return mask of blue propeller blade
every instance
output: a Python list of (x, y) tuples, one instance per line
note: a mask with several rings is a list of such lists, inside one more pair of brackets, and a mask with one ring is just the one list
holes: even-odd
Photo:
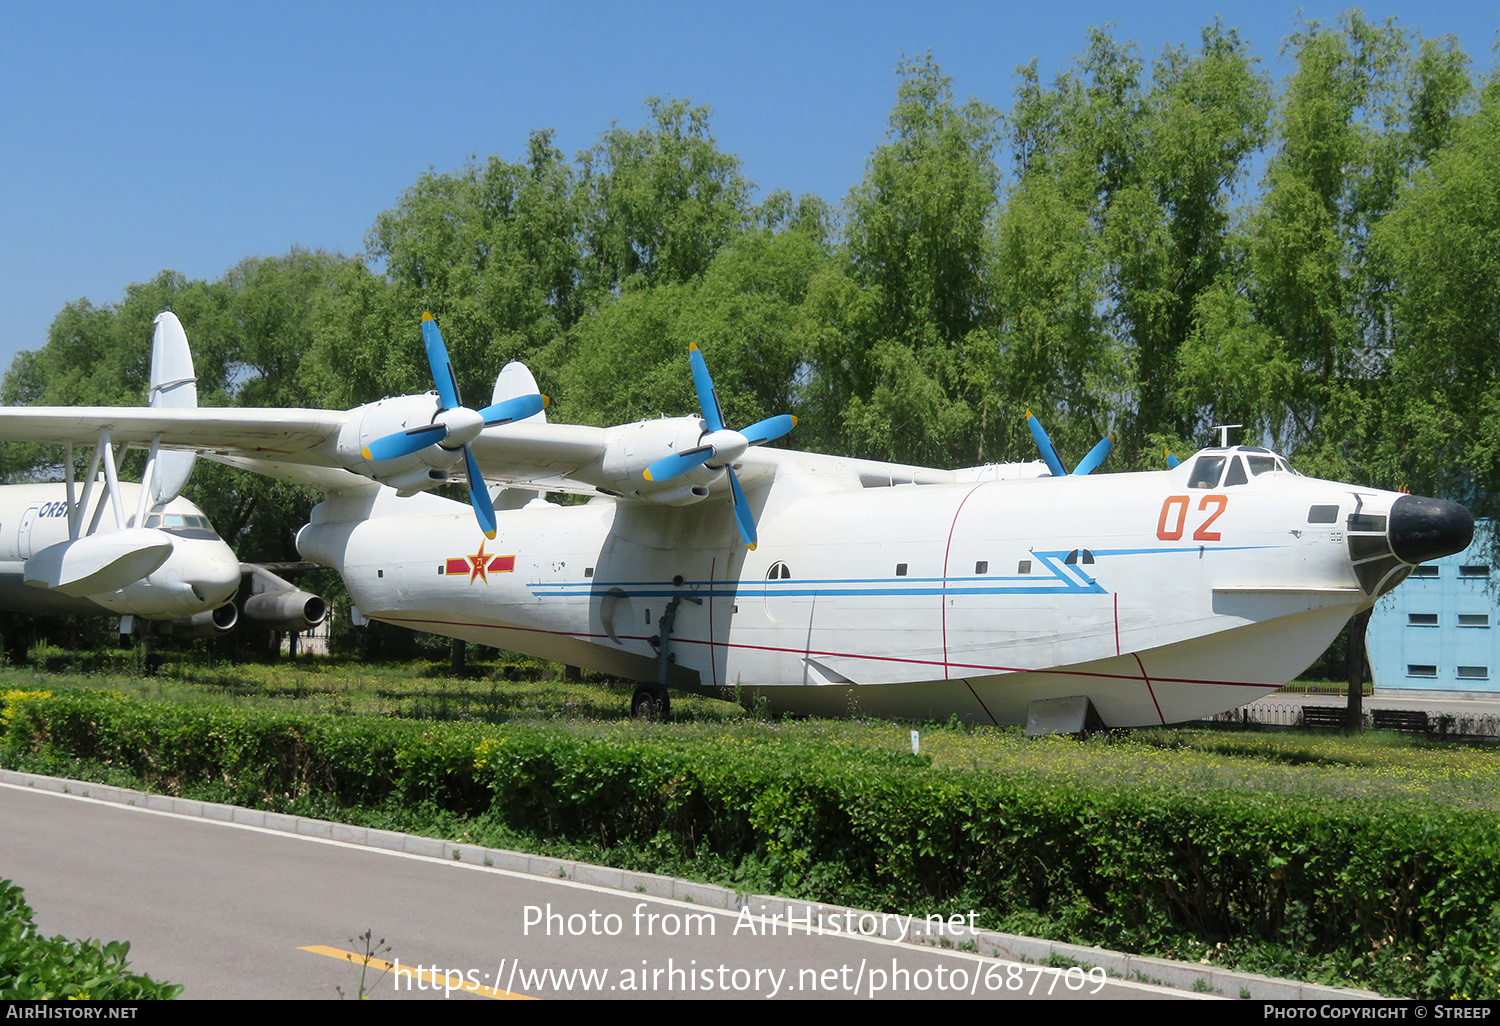
[(700, 446), (673, 454), (656, 461), (649, 465), (643, 473), (646, 480), (654, 482), (661, 482), (669, 480), (707, 462), (714, 454), (713, 446)]
[(757, 535), (754, 520), (743, 491), (732, 468), (727, 468), (727, 474), (730, 482), (734, 513), (743, 541), (753, 551), (757, 545)]
[(1029, 410), (1027, 416), (1027, 423), (1042, 457), (1054, 477), (1068, 476), (1068, 471), (1061, 461), (1049, 437), (1039, 421)]
[(497, 520), (493, 505), (489, 498), (486, 485), (475, 458), (469, 446), (465, 445), (463, 451), (468, 479), (471, 504), (479, 521), (482, 531), (488, 539), (495, 539), (497, 531)]
[(783, 414), (767, 418), (745, 428), (741, 432), (752, 446), (775, 440), (789, 433), (796, 425), (797, 419), (794, 415)]
[(1097, 444), (1073, 470), (1073, 475), (1087, 475), (1099, 466), (1112, 450), (1113, 437), (1106, 437)]
[(423, 312), (422, 333), (435, 386), (439, 396), (442, 409), (451, 409), (462, 405), (457, 383), (445, 344), (431, 312)]
[(550, 404), (549, 398), (539, 394), (517, 396), (483, 408), (478, 411), (486, 427), (523, 420), (540, 412)]
[(1181, 462), (1170, 450), (1166, 450), (1166, 458), (1169, 469), (1175, 469)]
[(701, 411), (710, 432), (722, 430), (724, 426), (722, 413), (713, 383), (704, 359), (696, 343), (690, 343), (690, 361), (693, 379), (699, 399)]
[(441, 442), (447, 434), (447, 428), (441, 424), (430, 424), (385, 436), (370, 443), (363, 451), (364, 458), (373, 461), (381, 461), (395, 459), (420, 451), (430, 445)]

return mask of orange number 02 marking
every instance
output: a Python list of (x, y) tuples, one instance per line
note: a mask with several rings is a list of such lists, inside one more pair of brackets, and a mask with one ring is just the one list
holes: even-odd
[[(1189, 499), (1187, 495), (1169, 496), (1164, 502), (1158, 522), (1157, 534), (1159, 539), (1173, 541), (1181, 539), (1183, 534)], [(1168, 529), (1167, 525), (1171, 510), (1174, 506), (1178, 506), (1174, 528)]]
[(1227, 509), (1227, 495), (1204, 495), (1198, 507), (1199, 511), (1207, 510), (1210, 504), (1216, 505), (1216, 509), (1199, 527), (1192, 536), (1194, 540), (1205, 541), (1218, 541), (1222, 538), (1218, 531), (1209, 532), (1208, 527)]
[[(1188, 495), (1173, 495), (1164, 500), (1158, 522), (1157, 535), (1159, 539), (1169, 541), (1181, 540), (1184, 532), (1190, 500)], [(1207, 530), (1227, 507), (1227, 496), (1211, 494), (1204, 496), (1197, 507), (1200, 512), (1207, 511), (1211, 505), (1216, 508), (1194, 531), (1191, 539), (1199, 541), (1218, 541), (1222, 538), (1220, 532)]]

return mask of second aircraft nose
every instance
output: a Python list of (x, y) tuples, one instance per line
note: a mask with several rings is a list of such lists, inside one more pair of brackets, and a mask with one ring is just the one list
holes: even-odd
[(1388, 537), (1393, 553), (1403, 562), (1414, 565), (1461, 551), (1468, 546), (1473, 537), (1474, 519), (1469, 510), (1454, 501), (1407, 495), (1399, 498), (1392, 505), (1388, 522)]

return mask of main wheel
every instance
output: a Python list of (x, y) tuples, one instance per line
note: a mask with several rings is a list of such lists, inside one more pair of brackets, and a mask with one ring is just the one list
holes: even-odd
[(638, 686), (634, 693), (631, 704), (631, 714), (633, 718), (657, 721), (666, 721), (670, 714), (670, 702), (668, 692), (658, 685), (643, 685)]

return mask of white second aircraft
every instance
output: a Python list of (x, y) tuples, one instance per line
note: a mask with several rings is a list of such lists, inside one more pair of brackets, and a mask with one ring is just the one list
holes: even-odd
[[(140, 621), (170, 624), (178, 634), (213, 634), (233, 629), (240, 615), (233, 599), (247, 573), (253, 581), (245, 612), (274, 629), (305, 630), (320, 623), (325, 612), (322, 599), (299, 590), (260, 567), (241, 563), (198, 507), (179, 495), (192, 473), (195, 454), (152, 447), (142, 485), (118, 480), (113, 443), (106, 431), (88, 439), (34, 436), (34, 441), (67, 442), (66, 483), (0, 486), (0, 609), (34, 615), (118, 615), (122, 634), (132, 633)], [(185, 332), (174, 314), (164, 311), (154, 321), (148, 409), (190, 411), (196, 407), (196, 380)], [(73, 441), (94, 443), (94, 455), (80, 496), (72, 477)]]
[[(534, 379), (517, 363), (502, 372), (490, 407), (464, 408), (436, 322), (424, 315), (423, 330), (437, 391), (383, 400), (351, 411), (206, 409), (180, 410), (24, 408), (0, 410), (0, 439), (82, 441), (104, 434), (129, 444), (192, 447), (237, 465), (319, 487), (326, 495), (296, 539), (302, 557), (339, 570), (360, 616), (637, 678), (636, 712), (665, 712), (668, 686), (720, 695), (765, 695), (773, 708), (838, 715), (848, 711), (993, 723), (1153, 725), (1213, 715), (1269, 693), (1311, 664), (1350, 619), (1426, 560), (1463, 549), (1472, 534), (1472, 515), (1450, 502), (1301, 477), (1273, 452), (1248, 446), (1208, 448), (1167, 472), (1070, 476), (1035, 425), (1047, 461), (944, 470), (757, 447), (790, 431), (793, 417), (774, 417), (737, 431), (726, 426), (701, 352), (689, 353), (702, 414), (605, 428), (547, 424)], [(456, 471), (468, 479), (472, 507), (423, 493)], [(591, 491), (587, 505), (561, 507), (540, 498), (545, 491)]]

